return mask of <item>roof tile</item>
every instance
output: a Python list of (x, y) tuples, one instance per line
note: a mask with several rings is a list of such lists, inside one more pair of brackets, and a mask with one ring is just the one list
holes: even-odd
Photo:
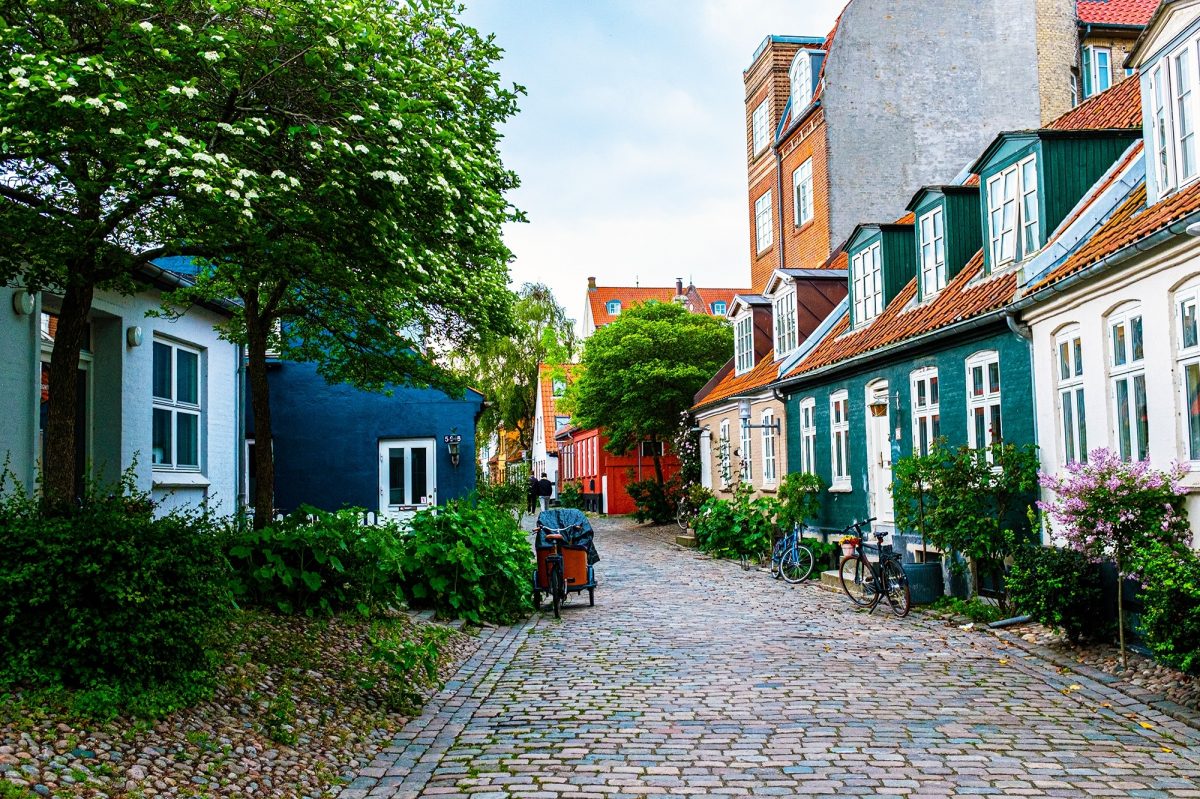
[(1076, 8), (1079, 21), (1087, 24), (1102, 25), (1145, 26), (1159, 5), (1159, 0), (1077, 0)]
[(1090, 98), (1053, 121), (1046, 127), (1058, 130), (1076, 130), (1126, 128), (1140, 128), (1142, 123), (1140, 83), (1135, 76), (1122, 81), (1115, 86)]

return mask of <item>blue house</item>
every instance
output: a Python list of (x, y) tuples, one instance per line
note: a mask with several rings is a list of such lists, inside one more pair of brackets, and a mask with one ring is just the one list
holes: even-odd
[[(475, 489), (476, 477), (474, 462), (476, 422), (483, 406), (483, 395), (469, 388), (459, 400), (433, 389), (394, 387), (391, 394), (367, 392), (345, 384), (328, 384), (313, 364), (274, 360), (269, 365), (272, 433), (274, 438), (276, 507), (286, 513), (305, 503), (328, 511), (354, 505), (376, 512), (382, 517), (403, 518), (419, 510), (465, 496)], [(249, 476), (254, 477), (254, 435), (252, 414), (247, 413), (247, 427)]]

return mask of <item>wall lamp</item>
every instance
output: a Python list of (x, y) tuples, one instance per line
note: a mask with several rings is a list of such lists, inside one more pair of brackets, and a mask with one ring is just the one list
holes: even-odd
[(455, 467), (459, 466), (460, 458), (460, 446), (462, 438), (461, 434), (450, 434), (443, 437), (451, 463)]
[(743, 427), (750, 429), (772, 429), (777, 436), (781, 431), (781, 423), (777, 420), (770, 424), (750, 424), (751, 412), (751, 401), (747, 398), (739, 399), (739, 416)]
[(32, 314), (35, 307), (35, 299), (32, 293), (22, 290), (18, 290), (13, 293), (12, 298), (12, 305), (14, 313), (22, 316)]

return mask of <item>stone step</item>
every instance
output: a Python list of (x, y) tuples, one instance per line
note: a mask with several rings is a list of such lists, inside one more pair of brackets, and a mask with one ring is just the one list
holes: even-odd
[(838, 592), (842, 591), (839, 574), (838, 570), (831, 569), (821, 572), (820, 586), (833, 591)]
[(694, 534), (688, 533), (675, 536), (675, 543), (679, 546), (693, 549), (698, 547), (698, 543)]

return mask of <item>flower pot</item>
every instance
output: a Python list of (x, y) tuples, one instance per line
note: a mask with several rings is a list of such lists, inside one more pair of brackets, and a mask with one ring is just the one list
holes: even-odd
[(841, 544), (841, 548), (843, 557), (847, 557), (855, 554), (855, 546), (852, 544)]
[(929, 604), (943, 596), (944, 588), (942, 565), (938, 560), (933, 562), (906, 564), (903, 567), (908, 579), (912, 604)]

